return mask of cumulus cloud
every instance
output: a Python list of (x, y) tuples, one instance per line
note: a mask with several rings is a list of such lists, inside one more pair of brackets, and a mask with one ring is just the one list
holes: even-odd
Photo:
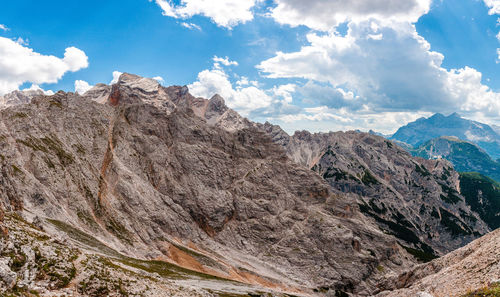
[[(293, 27), (304, 25), (312, 29), (323, 31), (330, 31), (342, 23), (347, 22), (355, 22), (364, 21), (370, 19), (376, 19), (385, 23), (392, 22), (416, 22), (420, 16), (427, 13), (430, 6), (431, 0), (356, 0), (352, 1), (336, 0), (311, 0), (307, 1), (299, 0), (275, 0), (276, 6), (271, 11), (269, 15), (279, 23), (289, 25)], [(484, 0), (487, 1), (496, 1), (494, 0)], [(380, 36), (374, 36), (376, 39)]]
[(81, 80), (76, 80), (74, 84), (75, 90), (75, 92), (81, 95), (82, 95), (86, 92), (93, 87), (93, 86), (88, 83), (88, 82)]
[(243, 116), (247, 116), (252, 112), (259, 109), (269, 107), (272, 102), (272, 98), (264, 91), (254, 86), (248, 86), (244, 87), (240, 86), (233, 87), (228, 75), (224, 70), (215, 68), (210, 70), (205, 70), (199, 73), (197, 81), (194, 82), (188, 86), (191, 94), (198, 97), (211, 98), (213, 95), (218, 94), (224, 98), (228, 106), (240, 112)]
[(156, 4), (162, 9), (163, 15), (175, 18), (187, 19), (195, 15), (202, 15), (209, 18), (219, 26), (231, 29), (233, 27), (241, 23), (244, 23), (253, 19), (253, 14), (251, 10), (256, 4), (257, 0), (221, 0), (217, 1), (195, 0), (181, 0), (179, 4), (175, 4), (169, 0), (155, 0)]
[(252, 85), (258, 88), (259, 84), (257, 81), (253, 80), (249, 80), (249, 78), (245, 76), (241, 76), (239, 80), (235, 83), (239, 86), (245, 86)]
[(298, 87), (298, 92), (304, 97), (303, 101), (306, 103), (314, 104), (314, 103), (326, 106), (330, 108), (337, 108), (348, 107), (352, 110), (357, 110), (362, 108), (362, 103), (358, 95), (356, 97), (352, 91), (346, 91), (339, 87), (334, 87), (329, 84), (323, 84), (316, 82), (312, 81), (308, 81), (308, 82), (299, 88)]
[(113, 78), (111, 82), (110, 83), (110, 84), (114, 84), (118, 82), (119, 78), (123, 73), (124, 72), (114, 71), (113, 70), (112, 76)]
[(500, 0), (484, 0), (484, 3), (490, 8), (489, 13), (491, 15), (496, 14), (500, 14)]
[(39, 85), (33, 84), (28, 88), (22, 89), (22, 91), (41, 91), (46, 95), (52, 95), (55, 93), (51, 90), (45, 90), (38, 86)]
[(285, 85), (274, 86), (272, 90), (274, 96), (278, 98), (282, 98), (282, 102), (286, 104), (291, 104), (293, 100), (293, 94), (296, 92), (297, 86), (296, 84), (283, 84)]
[(283, 115), (278, 118), (285, 122), (293, 122), (302, 120), (315, 121), (334, 120), (343, 123), (347, 123), (354, 122), (350, 118), (343, 116), (338, 115), (334, 113), (330, 112), (329, 108), (325, 106), (321, 106), (317, 107), (309, 108), (304, 108), (304, 112), (297, 114), (293, 114)]
[(160, 83), (163, 83), (164, 81), (164, 79), (160, 76), (156, 76), (151, 79), (153, 79)]
[(225, 66), (238, 66), (238, 62), (234, 61), (231, 61), (227, 56), (224, 58), (222, 58), (215, 56), (214, 55), (213, 60), (216, 63), (214, 64), (217, 68), (218, 67), (220, 63), (221, 64)]
[[(430, 112), (464, 111), (470, 113), (478, 112), (495, 116), (500, 115), (498, 107), (500, 95), (481, 83), (481, 73), (471, 68), (448, 70), (441, 67), (444, 57), (439, 53), (431, 51), (429, 43), (418, 34), (411, 23), (401, 23), (396, 27), (385, 27), (381, 21), (373, 27), (374, 20), (357, 23), (350, 23), (347, 35), (342, 37), (332, 32), (325, 35), (312, 33), (307, 36), (310, 45), (302, 47), (300, 51), (289, 53), (278, 52), (275, 57), (261, 62), (257, 67), (271, 78), (302, 78), (330, 85), (330, 89), (310, 83), (302, 88), (303, 93), (315, 95), (316, 101), (328, 107), (337, 108), (344, 106), (354, 111), (364, 107), (377, 112), (423, 111)], [(384, 35), (382, 39), (374, 39), (369, 36), (375, 33)]]
[(295, 114), (278, 114), (268, 119), (274, 123), (281, 125), (288, 133), (292, 134), (297, 130), (301, 130), (306, 129), (312, 131), (327, 132), (332, 131), (361, 130), (366, 132), (372, 130), (386, 134), (393, 134), (397, 128), (417, 119), (421, 117), (427, 117), (432, 115), (432, 113), (424, 112), (380, 112), (362, 111), (354, 113), (343, 108), (337, 109), (324, 106), (319, 106), (314, 108), (306, 108)]
[(43, 55), (10, 39), (6, 38), (0, 37), (0, 95), (16, 89), (25, 82), (30, 82), (35, 84), (50, 83), (55, 83), (67, 72), (74, 72), (84, 68), (88, 67), (88, 59), (84, 52), (74, 47), (67, 48), (63, 58), (59, 58), (51, 55)]

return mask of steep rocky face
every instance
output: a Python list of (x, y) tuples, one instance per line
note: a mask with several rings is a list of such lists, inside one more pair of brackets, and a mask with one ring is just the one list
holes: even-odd
[[(0, 111), (0, 148), (2, 171), (0, 178), (2, 205), (7, 211), (21, 210), (28, 219), (39, 217), (47, 230), (80, 234), (69, 227), (91, 235), (108, 246), (90, 247), (84, 235), (73, 238), (79, 244), (100, 252), (110, 247), (126, 256), (145, 259), (158, 259), (202, 273), (299, 295), (350, 292), (368, 296), (384, 276), (379, 270), (395, 275), (408, 267), (413, 261), (391, 236), (384, 234), (359, 211), (357, 197), (333, 189), (314, 172), (289, 160), (282, 148), (272, 143), (268, 135), (254, 128), (235, 129), (231, 132), (222, 129), (234, 115), (223, 107), (218, 97), (207, 100), (193, 97), (182, 87), (165, 88), (148, 80), (124, 74), (118, 83), (110, 87), (99, 86), (83, 97), (76, 94), (60, 92), (53, 96), (36, 98), (29, 104)], [(87, 98), (93, 91), (108, 104), (100, 104)]]
[(6, 108), (12, 106), (29, 103), (34, 97), (39, 96), (43, 96), (44, 92), (41, 90), (31, 90), (17, 91), (17, 90), (2, 96), (0, 96), (0, 109)]
[[(65, 229), (67, 233), (55, 236), (43, 230), (35, 224), (27, 223), (17, 212), (7, 215), (4, 222), (9, 230), (8, 235), (0, 236), (0, 296), (7, 296), (133, 296), (192, 297), (241, 296), (258, 295), (267, 293), (268, 296), (285, 297), (286, 295), (263, 289), (236, 283), (180, 268), (163, 261), (140, 260), (124, 256), (105, 246), (93, 237), (60, 222), (55, 224)], [(80, 247), (82, 241), (93, 247), (100, 247), (100, 254)], [(204, 282), (206, 289), (198, 288), (189, 284), (194, 281)], [(78, 238), (78, 244), (72, 240)]]
[(455, 113), (448, 116), (437, 114), (428, 118), (421, 118), (416, 121), (398, 129), (391, 139), (404, 142), (414, 146), (418, 146), (432, 139), (444, 136), (454, 136), (474, 143), (483, 149), (494, 159), (500, 158), (500, 135), (488, 125), (462, 118)]
[(381, 137), (364, 133), (352, 132), (344, 132), (312, 134), (306, 131), (298, 132), (288, 138), (280, 133), (277, 126), (267, 125), (267, 131), (275, 137), (276, 141), (284, 146), (289, 156), (297, 162), (311, 168), (326, 180), (332, 188), (342, 192), (355, 194), (358, 198), (359, 207), (365, 214), (374, 219), (383, 230), (396, 236), (409, 251), (426, 260), (433, 255), (441, 255), (462, 246), (490, 230), (488, 226), (471, 207), (464, 197), (460, 195), (459, 174), (453, 170), (451, 164), (444, 160), (427, 160), (415, 158), (398, 146)]
[(493, 160), (491, 158), (486, 152), (471, 142), (467, 142), (454, 137), (441, 137), (439, 138), (433, 139), (410, 151), (413, 155), (428, 159), (432, 159), (443, 158), (449, 160), (457, 171), (462, 172), (477, 172), (490, 177), (500, 182), (500, 163)]
[[(461, 296), (465, 297), (474, 296), (497, 296), (500, 285), (500, 244), (500, 230), (496, 230), (473, 242), (443, 257), (426, 264), (420, 265), (403, 274), (396, 278), (390, 278), (387, 282), (380, 284), (380, 288), (385, 291), (377, 295), (381, 297), (418, 296), (428, 296), (432, 297), (445, 296)], [(490, 294), (486, 294), (488, 287), (498, 289), (492, 289)], [(478, 291), (477, 295), (471, 292)], [(480, 291), (486, 292), (480, 295)]]
[[(177, 108), (190, 109), (199, 117), (204, 118), (209, 125), (221, 128), (227, 131), (232, 132), (247, 128), (255, 127), (256, 124), (241, 116), (235, 111), (226, 106), (223, 98), (216, 94), (209, 100), (202, 98), (196, 98), (190, 94), (187, 87), (173, 86), (166, 88), (162, 87), (155, 79), (144, 78), (131, 74), (126, 73), (121, 75), (119, 80), (114, 88), (124, 87), (128, 89), (129, 94), (128, 98), (121, 98), (121, 101), (132, 102), (143, 102), (154, 106), (168, 114)], [(113, 95), (113, 90), (112, 86), (102, 84), (98, 84), (83, 95), (85, 98), (102, 103), (108, 102), (112, 105), (116, 105), (119, 99)]]

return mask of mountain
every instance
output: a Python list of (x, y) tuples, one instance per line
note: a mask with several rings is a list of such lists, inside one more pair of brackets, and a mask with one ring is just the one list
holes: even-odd
[(380, 285), (382, 292), (375, 296), (379, 297), (421, 296), (426, 297), (451, 296), (464, 297), (497, 296), (500, 289), (500, 252), (500, 229), (499, 229), (441, 258), (425, 264), (417, 266), (410, 270), (396, 277), (389, 278), (386, 283)]
[[(163, 87), (151, 80), (124, 73), (116, 85), (106, 87), (101, 85), (82, 96), (72, 93), (59, 92), (52, 96), (38, 96), (28, 104), (18, 105), (0, 111), (1, 208), (6, 214), (7, 235), (10, 241), (19, 244), (18, 250), (6, 250), (2, 275), (32, 275), (31, 266), (22, 264), (22, 254), (33, 254), (23, 247), (23, 240), (16, 239), (18, 226), (10, 227), (8, 217), (21, 216), (21, 221), (27, 221), (80, 251), (64, 257), (75, 265), (64, 268), (48, 258), (46, 272), (19, 285), (29, 291), (43, 286), (50, 291), (47, 281), (61, 279), (57, 289), (83, 293), (90, 286), (82, 275), (81, 253), (94, 257), (105, 256), (103, 262), (109, 266), (138, 272), (150, 268), (168, 275), (172, 269), (183, 275), (186, 287), (193, 287), (206, 293), (225, 286), (199, 280), (200, 273), (204, 279), (228, 280), (254, 287), (253, 293), (260, 290), (303, 296), (348, 292), (368, 296), (384, 276), (378, 269), (397, 275), (416, 262), (390, 235), (385, 234), (360, 211), (355, 197), (332, 188), (316, 173), (290, 160), (281, 147), (273, 143), (267, 134), (256, 128), (244, 128), (249, 122), (227, 108), (217, 95), (209, 100), (192, 97), (185, 87)], [(36, 232), (22, 224), (27, 236), (45, 238), (45, 234)], [(87, 98), (92, 93), (100, 93), (103, 104)], [(123, 287), (105, 286), (115, 294)], [(31, 248), (35, 251), (43, 247), (34, 243)], [(100, 273), (101, 265), (88, 273)], [(242, 129), (235, 128), (234, 122), (241, 123)]]
[(432, 139), (444, 136), (454, 136), (460, 139), (469, 141), (475, 143), (489, 154), (495, 160), (500, 158), (500, 135), (491, 127), (485, 124), (462, 118), (456, 113), (446, 116), (438, 113), (428, 118), (421, 118), (400, 128), (390, 139), (404, 142), (416, 147)]
[(500, 134), (500, 126), (495, 125), (491, 125), (492, 129), (498, 134)]
[(474, 171), (490, 177), (500, 182), (500, 163), (494, 160), (483, 150), (476, 145), (470, 142), (461, 140), (455, 137), (445, 137), (435, 138), (421, 145), (415, 149), (410, 149), (410, 151), (413, 155), (428, 159), (434, 159), (443, 158), (449, 160), (457, 171), (462, 172), (469, 172)]
[(38, 90), (34, 89), (36, 90), (27, 90), (19, 91), (17, 90), (0, 97), (0, 109), (12, 106), (29, 103), (34, 97), (39, 96), (43, 96), (44, 92), (42, 90)]
[(297, 132), (292, 136), (288, 136), (276, 126), (267, 124), (268, 133), (285, 148), (289, 157), (299, 163), (312, 169), (325, 179), (333, 189), (354, 195), (362, 212), (387, 233), (396, 236), (402, 246), (423, 260), (427, 260), (437, 255), (442, 255), (464, 245), (490, 230), (486, 223), (480, 219), (460, 192), (460, 177), (447, 160), (429, 160), (413, 157), (403, 149), (382, 137), (353, 131), (347, 132), (318, 133), (312, 134), (306, 131)]
[(414, 157), (390, 141), (378, 136), (357, 132), (319, 133), (297, 132), (291, 137), (278, 126), (251, 122), (226, 106), (223, 99), (217, 95), (208, 100), (192, 96), (186, 86), (163, 87), (154, 80), (124, 73), (114, 85), (99, 84), (82, 95), (60, 92), (52, 96), (35, 96), (29, 103), (16, 105), (0, 110), (0, 283), (0, 294), (25, 294), (87, 296), (371, 296), (385, 289), (400, 289), (385, 285), (395, 277), (413, 271), (419, 261), (427, 261), (460, 247), (489, 232), (497, 221), (487, 209), (495, 209), (496, 188), (490, 188), (484, 179), (458, 174), (447, 160), (428, 160)]

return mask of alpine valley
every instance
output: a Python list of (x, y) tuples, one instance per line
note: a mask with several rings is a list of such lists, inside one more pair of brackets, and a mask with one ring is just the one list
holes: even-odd
[(373, 134), (350, 131), (313, 134), (304, 130), (288, 136), (279, 126), (252, 122), (226, 106), (223, 98), (217, 95), (209, 99), (192, 97), (187, 87), (164, 87), (155, 80), (124, 73), (114, 85), (99, 84), (83, 94), (60, 92), (49, 96), (37, 91), (17, 91), (0, 98), (0, 222), (0, 296), (467, 296), (484, 296), (482, 292), (500, 289), (500, 232), (500, 195), (499, 174), (500, 138), (493, 128), (452, 115), (421, 119), (402, 128), (390, 140)]

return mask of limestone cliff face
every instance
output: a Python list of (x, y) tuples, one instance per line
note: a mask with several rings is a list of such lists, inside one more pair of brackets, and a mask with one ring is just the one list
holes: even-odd
[(489, 231), (488, 225), (474, 212), (460, 193), (459, 176), (450, 163), (444, 160), (428, 160), (413, 157), (397, 145), (379, 136), (356, 132), (341, 132), (312, 134), (306, 131), (298, 132), (288, 137), (275, 126), (268, 125), (264, 128), (285, 148), (289, 157), (298, 163), (310, 167), (326, 180), (333, 188), (345, 193), (351, 193), (356, 195), (361, 210), (387, 232), (396, 236), (405, 247), (422, 251), (429, 255), (441, 255), (460, 247)]
[[(379, 269), (396, 276), (415, 261), (398, 245), (393, 237), (382, 232), (359, 211), (356, 196), (333, 189), (316, 173), (290, 160), (283, 149), (274, 143), (268, 135), (223, 105), (217, 96), (209, 100), (193, 97), (182, 87), (165, 88), (148, 80), (130, 75), (123, 75), (118, 83), (110, 87), (98, 86), (84, 95), (60, 92), (52, 96), (36, 97), (30, 104), (20, 105), (0, 111), (0, 149), (2, 168), (0, 195), (3, 209), (8, 211), (21, 210), (28, 220), (35, 219), (50, 232), (64, 231), (84, 248), (103, 253), (103, 246), (89, 246), (89, 241), (73, 236), (82, 230), (123, 255), (144, 259), (160, 259), (198, 272), (297, 295), (334, 294), (341, 291), (369, 296), (384, 276)], [(245, 128), (222, 129), (235, 119)], [(79, 230), (70, 232), (60, 226), (70, 226)], [(97, 94), (97, 100), (91, 100), (90, 94)]]
[(385, 283), (380, 286), (384, 291), (377, 295), (381, 297), (418, 296), (461, 296), (465, 297), (474, 296), (496, 296), (500, 287), (500, 255), (498, 252), (500, 249), (500, 230), (496, 230), (473, 242), (464, 247), (450, 253), (443, 257), (426, 264), (419, 265), (395, 278), (388, 279)]
[(31, 90), (17, 91), (17, 90), (2, 96), (0, 96), (0, 109), (5, 108), (12, 106), (29, 103), (33, 98), (39, 96), (43, 96), (44, 92), (41, 90)]

